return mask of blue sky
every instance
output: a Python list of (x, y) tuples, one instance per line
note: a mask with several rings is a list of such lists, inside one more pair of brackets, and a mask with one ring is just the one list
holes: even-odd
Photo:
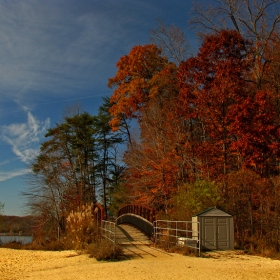
[(184, 30), (192, 46), (196, 44), (195, 34), (188, 28), (187, 24), (191, 7), (191, 1), (181, 0), (87, 0), (47, 0), (12, 0), (6, 1), (0, 0), (0, 180), (0, 202), (5, 203), (4, 214), (9, 215), (25, 215), (24, 201), (19, 192), (26, 190), (28, 183), (26, 176), (28, 172), (28, 163), (37, 153), (48, 127), (53, 127), (62, 120), (63, 110), (67, 107), (79, 102), (84, 110), (94, 115), (102, 102), (102, 97), (111, 95), (112, 91), (107, 86), (108, 78), (113, 77), (116, 71), (115, 65), (119, 58), (129, 52), (133, 46), (149, 43), (150, 29), (157, 27), (157, 18), (164, 20), (167, 25), (174, 24)]

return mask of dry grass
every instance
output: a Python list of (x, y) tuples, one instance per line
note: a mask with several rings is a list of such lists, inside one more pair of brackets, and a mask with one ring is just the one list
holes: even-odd
[(97, 242), (99, 237), (98, 226), (97, 222), (94, 219), (92, 213), (92, 204), (87, 204), (77, 209), (79, 210), (75, 212), (71, 212), (67, 218), (67, 233), (64, 239), (64, 242), (68, 242), (71, 249), (77, 249), (75, 250), (85, 249), (89, 244)]

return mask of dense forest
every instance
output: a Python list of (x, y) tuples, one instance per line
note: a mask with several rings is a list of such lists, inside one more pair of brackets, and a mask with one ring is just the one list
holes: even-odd
[(151, 30), (151, 44), (134, 46), (129, 53), (119, 59), (115, 76), (109, 79), (108, 85), (112, 90), (111, 98), (105, 98), (96, 116), (74, 109), (65, 116), (63, 121), (48, 131), (45, 142), (41, 146), (40, 153), (32, 164), (33, 175), (30, 179), (30, 188), (25, 194), (32, 214), (38, 217), (37, 232), (55, 232), (58, 225), (64, 232), (67, 215), (85, 204), (98, 202), (105, 206), (106, 217), (115, 214), (116, 209), (127, 203), (141, 203), (157, 209), (158, 215), (169, 219), (190, 220), (192, 215), (211, 206), (216, 206), (234, 216), (236, 246), (244, 247), (249, 245), (258, 248), (273, 248), (279, 252), (280, 228), (280, 129), (279, 76), (280, 58), (278, 1), (218, 0), (213, 7), (194, 6), (192, 26), (197, 29), (201, 44), (196, 53), (189, 56), (188, 42), (182, 30), (178, 27), (160, 21), (157, 29)]

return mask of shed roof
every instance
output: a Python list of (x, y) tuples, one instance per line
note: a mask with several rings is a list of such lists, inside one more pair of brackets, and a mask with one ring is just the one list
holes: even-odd
[(231, 217), (233, 216), (215, 207), (210, 207), (212, 208), (209, 208), (197, 214), (193, 215), (193, 217), (198, 216), (222, 216)]

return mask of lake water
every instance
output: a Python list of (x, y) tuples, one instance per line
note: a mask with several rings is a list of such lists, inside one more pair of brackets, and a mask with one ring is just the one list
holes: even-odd
[(4, 244), (10, 242), (16, 241), (17, 242), (21, 242), (22, 244), (26, 244), (32, 242), (32, 237), (30, 236), (6, 236), (0, 235), (0, 243)]

